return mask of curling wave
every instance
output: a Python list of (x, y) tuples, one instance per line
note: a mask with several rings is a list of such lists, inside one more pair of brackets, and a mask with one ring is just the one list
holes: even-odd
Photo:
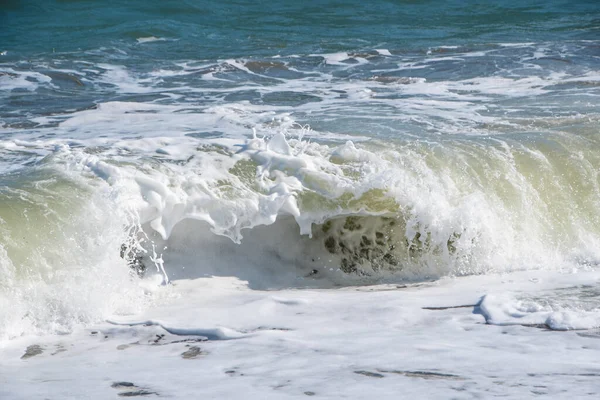
[(294, 126), (260, 138), (255, 134), (244, 141), (223, 138), (201, 139), (190, 137), (65, 142), (55, 141), (11, 141), (10, 152), (37, 154), (35, 165), (2, 175), (3, 186), (0, 267), (2, 271), (1, 302), (17, 306), (2, 307), (3, 326), (12, 326), (6, 337), (37, 329), (69, 330), (73, 323), (96, 319), (116, 311), (133, 312), (149, 300), (133, 278), (124, 278), (133, 270), (148, 277), (157, 274), (163, 281), (212, 275), (236, 276), (255, 288), (266, 289), (294, 286), (326, 286), (387, 281), (432, 279), (445, 275), (477, 274), (535, 268), (566, 268), (594, 266), (600, 259), (598, 156), (593, 150), (599, 143), (595, 135), (554, 133), (476, 137), (442, 137), (420, 141), (403, 139), (340, 144), (302, 140), (307, 127)]

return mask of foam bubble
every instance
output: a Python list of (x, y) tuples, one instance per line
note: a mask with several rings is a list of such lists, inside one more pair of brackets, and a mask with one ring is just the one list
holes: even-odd
[(153, 36), (149, 36), (147, 37), (141, 37), (136, 39), (137, 42), (140, 43), (147, 43), (159, 41), (164, 41), (167, 39)]

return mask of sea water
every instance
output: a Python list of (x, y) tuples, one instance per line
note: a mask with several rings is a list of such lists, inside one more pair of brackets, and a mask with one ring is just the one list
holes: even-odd
[(495, 2), (329, 1), (310, 2), (106, 1), (52, 1), (7, 1), (0, 5), (0, 341), (7, 343), (32, 335), (68, 334), (119, 316), (134, 316), (177, 298), (191, 308), (178, 310), (183, 315), (192, 312), (192, 294), (173, 289), (179, 283), (202, 289), (204, 280), (238, 279), (248, 290), (317, 290), (382, 284), (405, 285), (487, 276), (493, 281), (499, 274), (592, 273), (590, 280), (551, 294), (488, 295), (478, 307), (487, 323), (506, 325), (516, 321), (558, 329), (588, 329), (600, 326), (595, 271), (600, 260), (600, 5), (594, 1)]

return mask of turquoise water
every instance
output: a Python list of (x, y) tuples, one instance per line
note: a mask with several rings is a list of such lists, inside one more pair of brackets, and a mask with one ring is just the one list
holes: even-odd
[[(199, 1), (143, 2), (121, 1), (4, 1), (2, 8), (2, 44), (15, 55), (28, 56), (58, 52), (77, 52), (107, 47), (114, 47), (134, 52), (130, 55), (140, 59), (150, 57), (154, 60), (193, 59), (219, 59), (233, 57), (266, 56), (331, 52), (367, 49), (379, 46), (410, 50), (421, 50), (432, 46), (511, 42), (531, 42), (597, 39), (599, 5), (594, 1), (504, 1), (500, 3), (489, 1), (375, 1), (371, 2), (347, 1), (318, 1), (301, 3), (289, 1), (229, 1), (225, 2)], [(154, 36), (177, 39), (177, 43), (162, 44), (147, 52), (136, 51), (132, 43), (141, 36)]]
[[(297, 78), (315, 73), (329, 73), (340, 79), (369, 78), (376, 73), (382, 75), (422, 77), (430, 81), (467, 79), (481, 76), (546, 74), (550, 71), (578, 73), (597, 68), (597, 40), (600, 28), (600, 7), (596, 1), (485, 2), (463, 1), (438, 2), (382, 1), (369, 2), (327, 1), (300, 3), (286, 1), (264, 2), (232, 2), (174, 1), (167, 5), (162, 2), (92, 1), (5, 1), (0, 9), (0, 51), (5, 52), (0, 61), (5, 73), (12, 71), (35, 71), (52, 76), (54, 86), (37, 88), (34, 94), (20, 95), (19, 88), (10, 91), (10, 81), (4, 82), (0, 117), (10, 125), (28, 126), (28, 117), (83, 108), (124, 95), (121, 91), (112, 90), (114, 82), (80, 85), (95, 82), (100, 71), (82, 68), (81, 63), (122, 65), (139, 78), (147, 78), (148, 73), (161, 68), (174, 69), (177, 62), (217, 63), (227, 59), (270, 59), (274, 57), (297, 57), (289, 60), (300, 72), (266, 71), (273, 78)], [(548, 47), (549, 55), (532, 63), (545, 71), (535, 71), (521, 63), (536, 46), (525, 49), (505, 49), (477, 57), (433, 63), (408, 71), (397, 71), (397, 59), (427, 63), (427, 54), (436, 49), (443, 54), (476, 54), (504, 43), (528, 43)], [(343, 52), (367, 53), (379, 48), (387, 49), (397, 58), (372, 60), (371, 64), (349, 69), (330, 68), (315, 55)], [(173, 89), (185, 82), (164, 76), (160, 88)], [(54, 69), (71, 71), (80, 81), (54, 73)], [(165, 39), (143, 45), (138, 39), (149, 37)], [(257, 101), (252, 93), (240, 91), (239, 98)], [(240, 84), (254, 77), (236, 76), (231, 78)], [(190, 76), (195, 85), (205, 86)], [(455, 51), (447, 46), (461, 46)], [(266, 78), (260, 82), (270, 84)]]

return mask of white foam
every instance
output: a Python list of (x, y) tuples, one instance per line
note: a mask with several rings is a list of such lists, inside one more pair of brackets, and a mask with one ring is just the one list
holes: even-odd
[(146, 78), (138, 78), (132, 75), (125, 66), (106, 64), (105, 63), (96, 65), (104, 70), (101, 80), (117, 87), (121, 93), (147, 93), (155, 91), (149, 84), (153, 81)]
[(166, 41), (166, 39), (164, 38), (157, 37), (153, 36), (149, 36), (147, 37), (141, 37), (136, 39), (138, 43), (147, 43), (161, 41)]
[[(397, 398), (399, 393), (417, 398), (426, 396), (444, 398), (457, 392), (470, 397), (494, 395), (517, 399), (535, 395), (583, 397), (595, 392), (598, 372), (596, 365), (597, 333), (589, 332), (587, 337), (568, 332), (554, 332), (530, 327), (489, 325), (474, 309), (481, 295), (488, 291), (497, 292), (523, 290), (530, 293), (556, 289), (561, 285), (597, 281), (598, 273), (574, 275), (536, 273), (537, 281), (529, 274), (475, 276), (404, 287), (389, 285), (312, 290), (283, 289), (276, 293), (246, 289), (243, 283), (230, 278), (209, 278), (181, 281), (166, 290), (173, 292), (173, 300), (138, 315), (118, 318), (120, 325), (101, 323), (67, 337), (25, 338), (3, 345), (0, 372), (4, 380), (0, 393), (5, 398), (67, 397), (72, 396), (100, 399), (145, 392), (176, 398), (193, 398), (199, 394), (232, 399), (287, 399), (310, 396), (357, 399), (373, 396), (383, 399)], [(86, 379), (65, 383), (65, 376), (76, 376), (82, 365), (86, 365)], [(27, 347), (32, 346), (43, 353), (21, 359)]]
[(324, 57), (325, 61), (327, 64), (336, 65), (343, 65), (345, 64), (341, 62), (350, 58), (349, 54), (345, 52), (341, 52), (337, 53), (333, 53), (322, 55), (320, 56)]
[(488, 324), (503, 325), (531, 325), (546, 326), (551, 329), (558, 330), (588, 330), (600, 327), (600, 310), (585, 310), (577, 309), (577, 302), (572, 299), (566, 306), (554, 306), (545, 299), (527, 300), (518, 300), (508, 293), (500, 295), (486, 295), (481, 302), (480, 308)]
[(52, 79), (48, 76), (37, 72), (23, 71), (18, 71), (8, 68), (0, 72), (0, 90), (11, 91), (17, 89), (22, 89), (30, 91), (34, 91), (41, 85), (49, 85)]

